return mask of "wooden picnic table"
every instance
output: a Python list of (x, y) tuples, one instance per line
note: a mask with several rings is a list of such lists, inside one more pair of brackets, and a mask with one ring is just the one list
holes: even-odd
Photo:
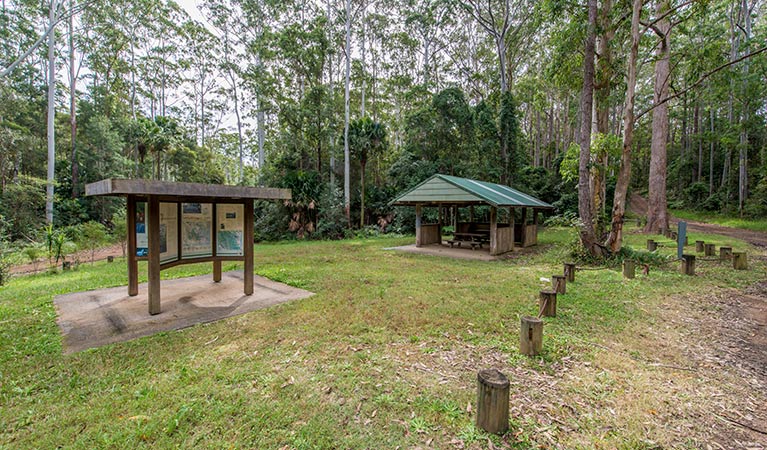
[(462, 242), (467, 242), (471, 244), (472, 249), (482, 248), (482, 242), (489, 242), (489, 233), (453, 233), (453, 239), (447, 241), (452, 248), (455, 243), (460, 247)]

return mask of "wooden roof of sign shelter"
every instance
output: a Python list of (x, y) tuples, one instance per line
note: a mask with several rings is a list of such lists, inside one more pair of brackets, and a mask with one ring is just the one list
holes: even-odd
[[(161, 313), (160, 296), (160, 271), (177, 265), (204, 262), (213, 262), (213, 282), (219, 282), (222, 278), (222, 261), (244, 261), (243, 275), (245, 296), (254, 293), (254, 265), (253, 230), (254, 200), (291, 200), (291, 191), (287, 189), (160, 181), (140, 179), (106, 179), (86, 185), (86, 196), (127, 196), (127, 228), (128, 296), (138, 295), (138, 260), (147, 260), (149, 313), (153, 315)], [(182, 207), (183, 203), (211, 203), (211, 212), (209, 252), (183, 254), (182, 223)], [(240, 236), (240, 254), (218, 254), (217, 243), (218, 228), (217, 205), (223, 208), (224, 204), (242, 204), (243, 217)], [(160, 223), (160, 202), (175, 204), (176, 242), (176, 254), (166, 261), (161, 261), (161, 236), (168, 236), (167, 223), (164, 235)], [(145, 224), (147, 256), (137, 256), (137, 205), (140, 201), (146, 204)]]
[(436, 174), (417, 186), (395, 198), (390, 205), (414, 205), (419, 204), (424, 206), (445, 204), (456, 205), (487, 204), (497, 207), (528, 207), (536, 209), (553, 209), (553, 206), (534, 197), (504, 185), (441, 174)]
[(181, 182), (174, 182), (139, 179), (106, 179), (86, 185), (86, 196), (124, 196), (133, 195), (138, 197), (157, 196), (161, 201), (166, 200), (177, 201), (187, 199), (196, 201), (213, 200), (267, 199), (284, 200), (291, 199), (291, 191), (287, 189), (260, 187), (222, 185)]

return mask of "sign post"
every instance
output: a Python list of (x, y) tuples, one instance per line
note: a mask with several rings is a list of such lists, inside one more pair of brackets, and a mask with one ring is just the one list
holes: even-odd
[(684, 249), (684, 244), (686, 241), (686, 231), (687, 223), (684, 221), (679, 221), (678, 224), (677, 249), (678, 259), (682, 260)]

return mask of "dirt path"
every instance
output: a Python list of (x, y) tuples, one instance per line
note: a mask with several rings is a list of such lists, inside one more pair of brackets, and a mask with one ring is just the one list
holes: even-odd
[[(736, 376), (744, 388), (738, 397), (729, 400), (729, 408), (716, 404), (717, 409), (712, 406), (711, 414), (727, 426), (714, 432), (718, 440), (731, 443), (733, 439), (744, 448), (767, 448), (767, 413), (762, 398), (755, 398), (754, 392), (763, 392), (767, 387), (767, 279), (744, 290), (723, 290), (714, 292), (702, 299), (698, 298), (691, 301), (683, 315), (691, 313), (693, 320), (685, 325), (693, 327), (699, 339), (697, 344), (686, 347), (685, 351), (691, 359), (698, 361), (701, 367), (709, 368), (709, 373), (727, 372)], [(767, 233), (687, 220), (688, 230), (726, 236), (742, 240), (762, 249), (767, 249)], [(647, 214), (647, 199), (633, 193), (630, 200), (629, 210), (635, 214), (642, 216)], [(755, 255), (749, 255), (749, 259), (766, 260), (763, 250)], [(678, 223), (678, 219), (670, 216), (671, 223)], [(733, 434), (725, 434), (728, 429)]]
[[(726, 227), (718, 225), (694, 221), (687, 220), (688, 230), (699, 232), (723, 235), (742, 240), (756, 246), (767, 248), (767, 233), (736, 228)], [(647, 207), (648, 203), (645, 198), (637, 194), (632, 194), (630, 199), (629, 210), (634, 214), (644, 217), (647, 213)], [(672, 216), (669, 216), (670, 223), (675, 224), (680, 220)]]
[[(94, 255), (94, 261), (99, 261), (107, 259), (108, 256), (119, 257), (123, 256), (121, 245), (119, 244), (109, 246), (97, 249)], [(15, 275), (31, 274), (35, 272), (35, 265), (30, 263), (14, 266), (11, 269), (11, 273)], [(67, 261), (73, 261), (77, 259), (82, 263), (91, 262), (91, 254), (90, 250), (81, 250), (75, 254), (67, 257)], [(38, 272), (45, 270), (48, 265), (48, 262), (45, 258), (40, 260), (36, 268)]]

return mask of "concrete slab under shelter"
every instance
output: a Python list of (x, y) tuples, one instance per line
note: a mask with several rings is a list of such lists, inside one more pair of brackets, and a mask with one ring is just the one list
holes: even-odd
[(64, 353), (72, 353), (109, 344), (126, 341), (164, 331), (175, 330), (201, 323), (211, 322), (294, 300), (306, 298), (315, 294), (256, 275), (254, 293), (249, 296), (243, 294), (242, 289), (243, 276), (241, 271), (223, 273), (221, 282), (213, 282), (210, 274), (192, 277), (162, 281), (163, 301), (162, 314), (150, 315), (147, 310), (148, 292), (146, 283), (139, 285), (139, 296), (128, 296), (124, 286), (62, 295), (54, 297), (58, 324), (63, 336)]

